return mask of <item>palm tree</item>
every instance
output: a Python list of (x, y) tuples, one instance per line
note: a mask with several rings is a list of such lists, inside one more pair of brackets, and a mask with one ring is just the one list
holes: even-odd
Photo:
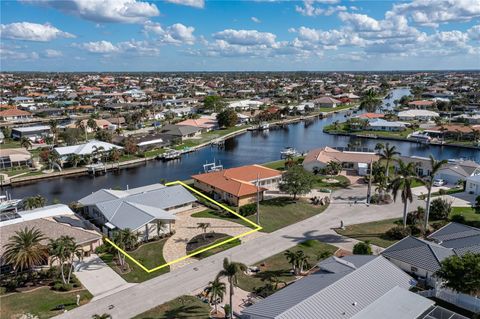
[(197, 223), (197, 228), (199, 228), (203, 230), (202, 236), (204, 241), (206, 240), (206, 233), (207, 229), (212, 225), (209, 223)]
[(29, 138), (25, 137), (22, 137), (20, 141), (20, 146), (26, 148), (27, 150), (31, 148), (32, 146), (32, 142)]
[(214, 304), (215, 309), (215, 313), (218, 313), (217, 307), (219, 302), (223, 302), (225, 293), (226, 291), (226, 285), (217, 278), (215, 278), (214, 281), (210, 281), (209, 284), (206, 289), (207, 296), (211, 296), (209, 300), (211, 304)]
[(387, 188), (392, 191), (394, 201), (396, 201), (397, 196), (399, 191), (401, 194), (401, 199), (404, 205), (403, 218), (403, 225), (406, 229), (407, 216), (408, 212), (408, 203), (413, 201), (412, 187), (413, 181), (421, 181), (421, 179), (416, 175), (415, 170), (415, 164), (412, 162), (405, 164), (402, 160), (398, 160), (398, 164), (399, 166), (398, 170), (397, 175), (391, 182)]
[(397, 150), (396, 152), (396, 148), (393, 144), (390, 148), (390, 143), (386, 143), (385, 147), (382, 149), (379, 155), (380, 156), (380, 160), (382, 160), (386, 162), (386, 171), (385, 175), (388, 180), (389, 174), (389, 170), (390, 162), (394, 160), (396, 156), (400, 154)]
[(226, 257), (223, 262), (223, 269), (217, 274), (217, 279), (224, 277), (228, 278), (229, 286), (229, 292), (230, 318), (233, 318), (233, 302), (234, 288), (238, 281), (238, 277), (239, 273), (246, 271), (247, 266), (241, 263), (235, 262), (230, 262)]
[(111, 319), (112, 317), (111, 315), (107, 313), (104, 313), (100, 315), (99, 314), (95, 314), (90, 318), (95, 319)]
[(80, 162), (81, 158), (81, 156), (77, 154), (71, 154), (68, 158), (68, 160), (73, 167), (77, 167), (79, 162)]
[(49, 123), (51, 133), (53, 136), (53, 144), (55, 144), (57, 140), (58, 126), (58, 122), (55, 120), (50, 120)]
[[(125, 250), (130, 250), (134, 248), (137, 244), (138, 242), (138, 235), (130, 230), (130, 229), (127, 228), (122, 230), (116, 231), (113, 235), (113, 241), (120, 249)], [(124, 255), (119, 251), (121, 250), (117, 250), (119, 262), (122, 267), (126, 266), (125, 261), (125, 255)]]
[(428, 191), (427, 196), (426, 208), (424, 224), (424, 229), (426, 233), (427, 230), (430, 210), (431, 194), (432, 189), (435, 176), (438, 172), (444, 165), (448, 163), (448, 161), (446, 160), (437, 161), (432, 155), (429, 156), (430, 160), (430, 164), (431, 168), (429, 174), (423, 180), (423, 182), (427, 188)]
[(284, 251), (284, 256), (285, 256), (288, 262), (292, 267), (293, 274), (294, 273), (296, 273), (296, 269), (297, 261), (296, 263), (297, 257), (295, 253), (295, 252), (288, 250), (285, 253)]
[(91, 129), (93, 131), (95, 131), (97, 128), (97, 124), (94, 118), (92, 118), (92, 117), (88, 119), (87, 123), (87, 127)]
[(3, 257), (8, 264), (11, 264), (16, 271), (31, 270), (33, 267), (41, 265), (48, 259), (48, 251), (45, 246), (41, 244), (41, 241), (45, 240), (46, 238), (42, 232), (34, 227), (30, 229), (26, 227), (22, 230), (16, 231), (14, 235), (9, 238), (9, 242), (4, 246), (5, 250)]
[(297, 271), (296, 275), (300, 275), (307, 264), (308, 262), (308, 257), (309, 256), (305, 255), (304, 251), (300, 250), (295, 253), (296, 257), (297, 269)]
[(156, 225), (156, 229), (157, 237), (160, 237), (160, 232), (166, 224), (163, 220), (156, 219), (158, 220), (155, 221)]
[(80, 129), (84, 131), (85, 135), (85, 141), (89, 140), (88, 139), (87, 132), (87, 127), (84, 123), (84, 120), (80, 119), (77, 119), (75, 122), (75, 126)]
[(97, 158), (101, 157), (102, 153), (104, 153), (105, 149), (103, 146), (98, 146), (94, 145), (93, 148), (92, 154), (93, 158), (99, 159)]
[(46, 202), (46, 200), (43, 196), (39, 195), (35, 195), (37, 196), (34, 196), (35, 204), (36, 204), (36, 208), (40, 208), (45, 206)]
[(371, 89), (366, 92), (366, 94), (362, 97), (360, 105), (360, 109), (365, 110), (369, 112), (374, 112), (376, 109), (381, 103), (381, 101), (375, 91)]
[(328, 175), (338, 175), (338, 174), (342, 169), (342, 165), (340, 162), (334, 161), (329, 161), (325, 167), (326, 171)]

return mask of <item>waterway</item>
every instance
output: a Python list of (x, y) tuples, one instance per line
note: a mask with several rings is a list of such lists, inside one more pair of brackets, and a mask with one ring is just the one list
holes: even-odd
[[(301, 122), (263, 132), (248, 132), (230, 139), (226, 140), (223, 148), (211, 147), (206, 147), (195, 152), (184, 155), (180, 160), (167, 162), (157, 161), (151, 161), (139, 166), (123, 169), (117, 172), (110, 172), (104, 176), (87, 176), (64, 177), (41, 181), (33, 184), (23, 185), (5, 189), (12, 194), (12, 198), (21, 198), (39, 194), (47, 198), (50, 204), (55, 199), (67, 204), (102, 188), (130, 188), (159, 182), (163, 179), (167, 181), (188, 179), (191, 175), (201, 172), (205, 163), (215, 160), (221, 163), (226, 168), (256, 163), (263, 163), (280, 159), (280, 151), (287, 146), (291, 146), (302, 152), (325, 146), (340, 147), (346, 147), (350, 142), (358, 141), (358, 146), (373, 149), (378, 142), (387, 142), (380, 139), (372, 139), (330, 135), (323, 133), (323, 127), (337, 120), (345, 121), (345, 113), (340, 112), (324, 119), (317, 119), (308, 123)], [(461, 158), (470, 159), (480, 162), (480, 150), (443, 146), (430, 146), (421, 144), (399, 141), (388, 141), (391, 145), (395, 145), (402, 155), (428, 156), (430, 153), (438, 159), (446, 159)], [(393, 106), (393, 101), (409, 93), (409, 89), (395, 89), (389, 98), (383, 101), (385, 107)]]

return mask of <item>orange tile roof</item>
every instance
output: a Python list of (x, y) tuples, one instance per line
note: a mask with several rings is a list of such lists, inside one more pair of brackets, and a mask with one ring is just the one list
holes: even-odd
[(31, 115), (31, 113), (26, 111), (15, 109), (6, 109), (8, 110), (0, 111), (0, 117), (18, 116), (26, 116)]
[(377, 113), (366, 113), (359, 115), (358, 118), (364, 118), (371, 119), (380, 118), (384, 118), (385, 116), (385, 114)]
[[(282, 172), (258, 165), (248, 165), (250, 166), (245, 166), (233, 168), (215, 172), (193, 175), (192, 178), (238, 197), (255, 194), (257, 191), (257, 187), (252, 182), (258, 178), (261, 179), (272, 178), (277, 176), (281, 176)], [(264, 188), (260, 188), (261, 191), (265, 190)]]
[(424, 106), (430, 106), (434, 104), (434, 102), (429, 100), (418, 100), (416, 101), (412, 101), (408, 103), (409, 105)]

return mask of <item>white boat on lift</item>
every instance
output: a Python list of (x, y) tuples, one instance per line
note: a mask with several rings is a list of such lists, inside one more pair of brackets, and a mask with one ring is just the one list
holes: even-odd
[(6, 195), (0, 195), (0, 212), (3, 211), (15, 209), (22, 201), (22, 199), (11, 199), (11, 195), (10, 197), (8, 193), (4, 194)]
[(282, 159), (290, 157), (296, 157), (301, 155), (297, 150), (292, 147), (285, 147), (280, 153)]

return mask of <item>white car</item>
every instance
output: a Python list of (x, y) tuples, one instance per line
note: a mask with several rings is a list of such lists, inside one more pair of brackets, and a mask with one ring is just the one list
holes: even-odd
[(438, 186), (436, 187), (443, 186), (446, 184), (446, 181), (442, 179), (435, 179), (433, 182), (433, 186)]

